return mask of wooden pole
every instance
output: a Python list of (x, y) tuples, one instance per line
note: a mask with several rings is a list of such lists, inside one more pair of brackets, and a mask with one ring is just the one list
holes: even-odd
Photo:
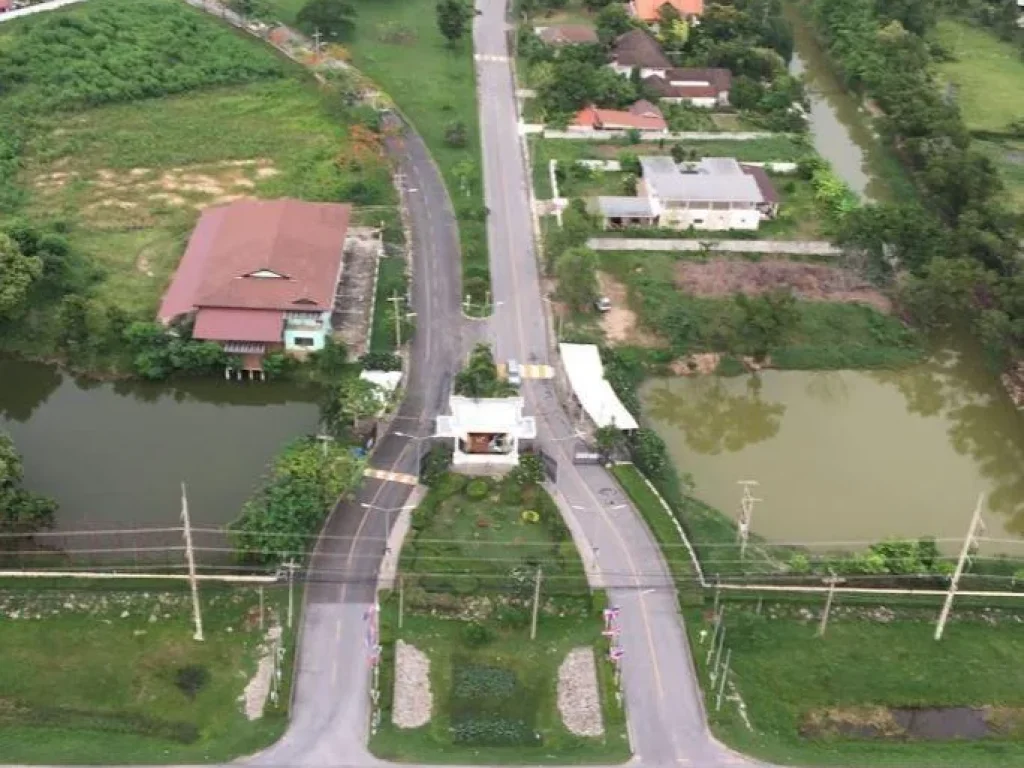
[(258, 589), (259, 601), (259, 628), (261, 632), (264, 630), (264, 589), (261, 585)]
[(288, 571), (288, 596), (287, 619), (287, 626), (290, 630), (293, 625), (294, 590), (294, 571), (297, 566), (291, 559), (285, 564)]
[(818, 637), (823, 637), (826, 632), (834, 597), (835, 588), (838, 583), (842, 583), (846, 579), (837, 578), (833, 572), (829, 578), (825, 579), (825, 583), (829, 586), (829, 590), (827, 594), (826, 602), (817, 633)]
[(716, 711), (720, 710), (723, 695), (726, 682), (728, 675), (731, 656), (731, 647), (726, 653), (723, 670), (718, 690), (716, 701)]
[(533, 640), (536, 638), (536, 633), (538, 617), (542, 577), (542, 570), (539, 566), (536, 573), (531, 623), (530, 639)]

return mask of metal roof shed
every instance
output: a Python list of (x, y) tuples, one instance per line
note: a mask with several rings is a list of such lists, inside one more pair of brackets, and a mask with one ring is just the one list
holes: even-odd
[(614, 426), (622, 430), (633, 430), (639, 427), (637, 421), (621, 402), (609, 383), (605, 378), (597, 345), (561, 343), (560, 348), (562, 360), (570, 385), (584, 410), (594, 423), (599, 427)]

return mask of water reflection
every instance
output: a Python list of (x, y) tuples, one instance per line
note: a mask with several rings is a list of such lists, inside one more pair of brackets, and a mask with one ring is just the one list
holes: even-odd
[[(990, 538), (1024, 537), (1024, 422), (984, 360), (969, 347), (967, 352), (940, 351), (928, 364), (900, 371), (770, 372), (744, 379), (680, 378), (650, 382), (642, 392), (645, 416), (666, 441), (677, 466), (694, 477), (699, 497), (730, 514), (736, 510), (736, 480), (757, 479), (763, 504), (755, 521), (755, 532), (777, 540), (856, 541), (895, 536), (962, 537), (977, 495), (984, 491)], [(988, 544), (987, 551), (1022, 551), (1013, 544)]]
[(51, 366), (39, 365), (25, 366), (0, 358), (0, 419), (23, 423), (29, 419), (40, 405), (44, 403), (62, 383), (63, 377), (59, 370)]
[(786, 407), (782, 404), (761, 399), (761, 380), (759, 376), (749, 376), (745, 383), (745, 393), (733, 393), (722, 379), (715, 377), (702, 377), (692, 380), (694, 384), (685, 397), (680, 397), (671, 380), (662, 380), (645, 394), (645, 413), (655, 420), (666, 423), (684, 431), (684, 439), (693, 450), (706, 454), (738, 451), (749, 445), (773, 438), (778, 431)]

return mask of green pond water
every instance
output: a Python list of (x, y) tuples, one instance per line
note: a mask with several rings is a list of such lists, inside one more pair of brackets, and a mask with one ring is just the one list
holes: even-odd
[(986, 538), (983, 550), (1024, 555), (1024, 546), (1015, 542), (1024, 535), (1024, 420), (989, 370), (973, 357), (946, 351), (927, 364), (901, 371), (770, 372), (734, 378), (686, 377), (650, 380), (642, 390), (644, 418), (665, 438), (677, 467), (695, 478), (697, 496), (735, 518), (739, 513), (740, 480), (759, 481), (752, 531), (775, 541), (824, 542), (865, 542), (891, 536), (908, 537), (927, 536), (962, 541), (979, 493), (985, 493)]

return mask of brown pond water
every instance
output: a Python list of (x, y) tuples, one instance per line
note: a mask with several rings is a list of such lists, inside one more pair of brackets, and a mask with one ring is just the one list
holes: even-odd
[(1024, 535), (1024, 420), (990, 371), (975, 357), (945, 351), (927, 364), (900, 371), (763, 372), (759, 375), (724, 379), (712, 376), (650, 380), (642, 390), (643, 416), (665, 438), (677, 468), (694, 476), (697, 496), (733, 517), (738, 517), (741, 479), (759, 481), (752, 531), (774, 541), (825, 542), (866, 542), (888, 537), (936, 536), (951, 550), (965, 534), (978, 493), (986, 493), (987, 538), (1010, 540), (983, 544), (983, 553), (1007, 552), (1024, 556), (1024, 546), (1015, 543)]
[(195, 524), (221, 525), (236, 517), (244, 500), (258, 482), (264, 466), (286, 441), (316, 429), (317, 411), (310, 392), (283, 384), (228, 382), (218, 378), (170, 384), (86, 382), (63, 373), (52, 366), (0, 359), (0, 429), (9, 432), (24, 460), (26, 488), (55, 497), (61, 505), (57, 517), (57, 530), (176, 525), (179, 512), (180, 482), (188, 483), (191, 516)]

